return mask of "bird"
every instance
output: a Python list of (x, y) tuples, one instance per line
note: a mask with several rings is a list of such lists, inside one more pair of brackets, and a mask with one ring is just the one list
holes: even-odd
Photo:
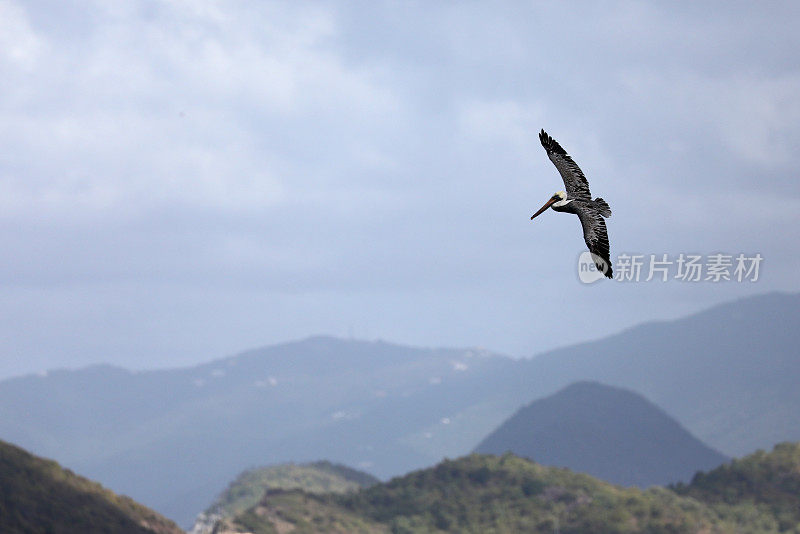
[(609, 278), (613, 278), (610, 256), (610, 247), (607, 229), (604, 219), (611, 216), (611, 210), (607, 202), (600, 197), (592, 199), (587, 179), (579, 167), (558, 142), (542, 129), (539, 135), (540, 142), (561, 176), (566, 189), (555, 193), (538, 211), (531, 216), (531, 221), (549, 208), (555, 211), (576, 214), (581, 222), (585, 242), (599, 271)]

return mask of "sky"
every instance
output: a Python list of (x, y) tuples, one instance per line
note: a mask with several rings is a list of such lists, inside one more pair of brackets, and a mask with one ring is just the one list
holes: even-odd
[[(799, 291), (800, 161), (800, 5), (796, 2), (485, 2), (37, 1), (0, 1), (0, 377), (101, 363), (143, 369), (191, 365), (256, 347), (322, 334), (432, 347), (480, 347), (518, 357), (614, 333), (641, 322), (676, 318), (720, 303), (768, 291)], [(536, 137), (542, 127), (563, 145), (587, 175), (593, 194), (607, 199), (614, 215), (607, 220), (613, 264), (638, 255), (644, 262), (642, 277), (583, 284), (578, 275), (578, 256), (585, 248), (576, 216), (549, 211), (531, 222), (529, 216), (564, 185)], [(679, 255), (697, 255), (707, 270), (710, 256), (760, 258), (758, 279), (681, 281), (676, 267)], [(667, 280), (646, 280), (649, 258), (666, 254)]]

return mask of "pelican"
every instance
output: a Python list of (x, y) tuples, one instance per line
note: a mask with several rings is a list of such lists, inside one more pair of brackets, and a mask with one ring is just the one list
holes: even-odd
[(566, 190), (557, 192), (531, 217), (531, 221), (550, 207), (555, 211), (576, 214), (581, 222), (585, 242), (590, 252), (597, 268), (608, 278), (612, 278), (612, 271), (610, 259), (610, 248), (606, 226), (604, 218), (611, 216), (611, 210), (607, 202), (601, 198), (592, 199), (587, 180), (582, 171), (562, 147), (542, 129), (539, 135), (540, 140), (549, 157), (562, 177)]

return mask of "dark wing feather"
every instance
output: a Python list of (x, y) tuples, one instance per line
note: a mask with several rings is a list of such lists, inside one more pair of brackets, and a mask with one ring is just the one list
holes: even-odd
[(595, 264), (601, 272), (604, 272), (606, 277), (612, 278), (612, 267), (610, 259), (610, 247), (606, 225), (604, 220), (600, 212), (582, 206), (576, 211), (582, 225), (585, 243), (592, 254), (597, 256), (605, 262), (605, 266), (595, 260)]
[(591, 195), (588, 182), (582, 171), (562, 147), (542, 129), (539, 136), (542, 145), (545, 149), (549, 158), (554, 164), (560, 174), (565, 185), (568, 198), (587, 201), (591, 200)]

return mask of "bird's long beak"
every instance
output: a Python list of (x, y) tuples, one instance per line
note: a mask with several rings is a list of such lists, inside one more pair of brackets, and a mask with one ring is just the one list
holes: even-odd
[(536, 217), (542, 213), (558, 200), (558, 198), (551, 198), (533, 215), (531, 216), (531, 220), (532, 220)]

